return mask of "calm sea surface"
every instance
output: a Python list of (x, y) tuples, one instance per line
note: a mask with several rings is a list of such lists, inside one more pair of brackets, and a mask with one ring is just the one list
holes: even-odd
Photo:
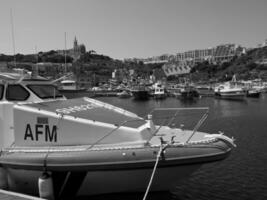
[[(267, 93), (258, 98), (249, 98), (244, 101), (236, 101), (215, 99), (211, 97), (207, 97), (188, 102), (179, 100), (175, 98), (170, 97), (164, 100), (158, 101), (152, 99), (147, 101), (136, 101), (132, 99), (120, 99), (116, 97), (103, 97), (98, 99), (126, 109), (135, 113), (140, 116), (144, 116), (155, 108), (162, 107), (210, 107), (209, 116), (201, 130), (212, 133), (216, 133), (221, 130), (228, 136), (233, 136), (236, 140), (237, 148), (235, 148), (227, 159), (219, 162), (205, 164), (190, 177), (179, 183), (171, 193), (153, 193), (149, 194), (148, 199), (152, 199), (156, 200), (160, 199), (193, 200), (203, 200), (210, 199), (215, 200), (219, 199), (224, 200), (247, 200), (251, 199), (256, 200), (263, 200), (267, 199)], [(142, 199), (142, 194), (128, 194), (126, 195), (114, 195), (99, 197), (90, 197), (90, 199)], [(190, 121), (189, 115), (186, 119)]]

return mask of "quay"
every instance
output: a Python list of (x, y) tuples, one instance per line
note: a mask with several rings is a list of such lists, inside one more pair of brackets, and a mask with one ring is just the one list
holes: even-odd
[(36, 197), (22, 194), (20, 193), (12, 192), (4, 190), (1, 190), (0, 188), (0, 199), (3, 200), (45, 200), (42, 198)]

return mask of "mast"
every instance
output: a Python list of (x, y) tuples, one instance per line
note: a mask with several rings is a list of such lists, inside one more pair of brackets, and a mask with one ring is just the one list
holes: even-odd
[(11, 23), (12, 37), (13, 50), (14, 62), (15, 68), (16, 66), (16, 62), (15, 47), (15, 42), (14, 33), (14, 29), (13, 18), (12, 9), (10, 9), (10, 13)]
[(38, 57), (37, 46), (35, 44), (35, 49), (36, 59), (36, 63), (38, 63)]
[(35, 70), (32, 70), (36, 72), (34, 73), (32, 73), (32, 78), (37, 78), (38, 74), (39, 74), (38, 63), (38, 58), (37, 47), (35, 44), (35, 50), (36, 60), (36, 64), (32, 66), (34, 67), (35, 65)]
[(67, 72), (66, 59), (66, 31), (64, 35), (65, 37), (63, 38), (65, 38), (64, 42), (65, 46), (64, 52), (64, 56), (65, 66), (64, 64), (65, 70), (65, 75)]

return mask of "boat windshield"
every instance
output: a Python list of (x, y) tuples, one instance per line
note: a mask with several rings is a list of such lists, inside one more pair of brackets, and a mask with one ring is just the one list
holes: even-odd
[(61, 95), (60, 93), (54, 85), (52, 85), (42, 84), (34, 85), (30, 84), (32, 85), (27, 85), (28, 88), (33, 92), (40, 98), (45, 99), (50, 98), (54, 98), (63, 97), (62, 93)]

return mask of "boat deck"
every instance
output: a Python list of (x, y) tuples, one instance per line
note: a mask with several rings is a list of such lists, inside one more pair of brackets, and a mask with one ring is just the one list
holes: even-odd
[(35, 197), (31, 196), (18, 193), (2, 190), (0, 188), (0, 199), (3, 200), (44, 200), (44, 199), (37, 197)]
[(118, 108), (109, 104), (103, 103), (96, 100), (91, 99), (87, 98), (79, 98), (77, 99), (70, 99), (67, 101), (56, 101), (37, 103), (31, 104), (27, 104), (27, 106), (36, 108), (40, 110), (51, 111), (49, 112), (60, 113), (66, 115), (72, 116), (76, 118), (81, 118), (100, 122), (112, 124), (117, 125), (121, 125), (133, 128), (137, 128), (145, 124), (147, 122), (136, 115), (120, 108)]

